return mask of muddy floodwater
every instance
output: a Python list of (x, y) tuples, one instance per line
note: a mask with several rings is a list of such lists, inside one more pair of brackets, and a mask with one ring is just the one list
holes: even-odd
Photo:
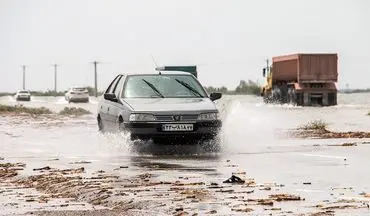
[[(221, 112), (223, 121), (223, 130), (220, 137), (221, 151), (215, 152), (198, 145), (188, 146), (164, 146), (147, 143), (136, 144), (129, 142), (127, 134), (100, 134), (97, 129), (96, 119), (97, 101), (92, 97), (89, 103), (67, 103), (63, 97), (33, 97), (30, 102), (16, 102), (13, 97), (0, 97), (0, 104), (13, 105), (20, 103), (30, 107), (46, 107), (56, 112), (66, 107), (81, 107), (88, 110), (93, 114), (77, 117), (51, 117), (35, 118), (24, 115), (13, 116), (1, 115), (0, 120), (0, 215), (209, 215), (370, 215), (370, 139), (299, 139), (284, 136), (284, 131), (296, 128), (310, 121), (319, 119), (328, 123), (328, 129), (332, 131), (370, 131), (370, 94), (344, 94), (338, 96), (338, 105), (331, 107), (297, 107), (289, 105), (265, 105), (260, 98), (252, 96), (225, 96), (217, 102)], [(346, 143), (354, 143), (354, 145), (342, 145)], [(238, 178), (229, 179), (233, 175)]]

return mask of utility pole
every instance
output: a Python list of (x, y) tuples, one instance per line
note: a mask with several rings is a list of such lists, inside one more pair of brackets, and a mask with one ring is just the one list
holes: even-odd
[(58, 65), (57, 64), (53, 64), (54, 70), (54, 88), (55, 98), (57, 95), (57, 69)]
[(266, 59), (266, 71), (269, 72), (269, 59)]
[(94, 68), (95, 82), (95, 96), (96, 98), (98, 93), (97, 82), (97, 66), (98, 62), (96, 61), (94, 61), (93, 64), (94, 64)]
[(23, 90), (25, 90), (25, 77), (26, 69), (26, 65), (22, 65), (23, 73), (23, 83), (22, 87), (23, 85)]

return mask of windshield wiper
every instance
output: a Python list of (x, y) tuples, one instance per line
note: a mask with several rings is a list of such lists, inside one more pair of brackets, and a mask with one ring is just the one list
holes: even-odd
[(162, 98), (164, 98), (163, 94), (151, 83), (144, 79), (142, 79), (145, 83), (155, 91), (158, 95), (159, 96)]
[(175, 79), (176, 81), (185, 87), (196, 95), (200, 96), (198, 97), (202, 97), (204, 96), (200, 94), (197, 90), (192, 87), (187, 83), (183, 81), (176, 79)]

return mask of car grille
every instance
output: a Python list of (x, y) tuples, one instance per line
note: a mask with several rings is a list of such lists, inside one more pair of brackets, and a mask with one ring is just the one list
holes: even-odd
[(198, 119), (198, 115), (157, 115), (155, 116), (158, 122), (159, 121), (175, 121), (174, 118), (174, 116), (181, 116), (181, 120), (179, 121), (194, 121)]

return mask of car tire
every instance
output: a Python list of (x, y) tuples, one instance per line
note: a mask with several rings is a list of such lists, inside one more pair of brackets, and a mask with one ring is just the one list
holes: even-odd
[(104, 125), (100, 117), (99, 116), (97, 120), (98, 124), (98, 129), (100, 132), (104, 132)]

